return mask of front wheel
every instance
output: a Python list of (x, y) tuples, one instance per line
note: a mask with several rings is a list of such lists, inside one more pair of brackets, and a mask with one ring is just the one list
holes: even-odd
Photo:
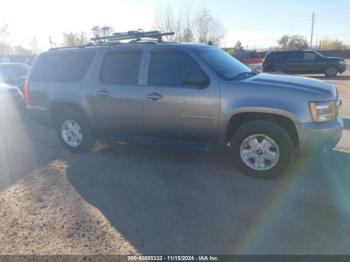
[(234, 134), (231, 141), (233, 157), (238, 167), (244, 174), (260, 178), (267, 179), (274, 178), (282, 174), (292, 164), (294, 157), (294, 147), (289, 135), (281, 126), (269, 121), (260, 120), (249, 122), (240, 127)]
[(325, 70), (325, 76), (329, 77), (333, 77), (337, 76), (338, 72), (338, 69), (337, 68), (332, 66), (328, 66)]

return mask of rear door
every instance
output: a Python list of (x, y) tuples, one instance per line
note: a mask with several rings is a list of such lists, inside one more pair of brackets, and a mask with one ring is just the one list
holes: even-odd
[[(183, 50), (168, 48), (155, 48), (148, 53), (148, 66), (146, 84), (143, 89), (143, 99), (144, 121), (145, 134), (149, 137), (168, 140), (208, 144), (214, 144), (217, 137), (217, 130), (219, 106), (219, 87), (217, 78), (201, 67), (197, 61), (188, 53)], [(182, 82), (185, 73), (194, 70), (200, 68), (209, 77), (210, 81), (208, 85), (204, 86), (200, 86), (185, 84)]]
[(105, 54), (101, 62), (97, 84), (94, 86), (93, 99), (96, 125), (99, 130), (105, 132), (115, 133), (130, 135), (139, 135), (142, 127), (142, 102), (141, 98), (142, 94), (142, 88), (139, 84), (140, 67), (143, 51), (138, 48), (121, 48), (114, 51), (110, 51)]
[(284, 60), (285, 62), (283, 66), (283, 71), (289, 73), (301, 73), (305, 72), (305, 70), (303, 60), (304, 59), (302, 51), (292, 51), (290, 52), (286, 52), (285, 54), (285, 58)]

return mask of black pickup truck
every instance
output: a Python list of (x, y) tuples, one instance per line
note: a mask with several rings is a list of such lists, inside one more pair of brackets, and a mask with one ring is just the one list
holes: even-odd
[(264, 72), (279, 72), (291, 74), (316, 73), (320, 73), (324, 74), (328, 77), (334, 77), (342, 73), (346, 70), (346, 63), (344, 59), (339, 57), (329, 57), (325, 56), (319, 52), (311, 50), (301, 50), (299, 51), (276, 51), (267, 53), (264, 60), (263, 64), (263, 68)]

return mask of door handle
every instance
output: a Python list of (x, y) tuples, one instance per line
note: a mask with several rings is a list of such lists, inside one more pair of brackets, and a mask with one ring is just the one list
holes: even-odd
[(112, 95), (110, 94), (112, 93), (104, 89), (99, 91), (98, 91), (95, 93), (99, 96), (103, 96), (104, 97)]
[(152, 92), (154, 93), (148, 94), (147, 93), (146, 98), (150, 99), (154, 101), (155, 101), (159, 100), (163, 98), (163, 96), (156, 92)]

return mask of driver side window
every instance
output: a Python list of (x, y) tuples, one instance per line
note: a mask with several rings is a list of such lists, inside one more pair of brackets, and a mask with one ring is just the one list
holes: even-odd
[(148, 83), (151, 85), (181, 86), (187, 86), (183, 82), (184, 77), (186, 73), (197, 70), (200, 66), (187, 53), (179, 51), (156, 51), (151, 53), (150, 66), (149, 65)]
[(304, 55), (304, 59), (307, 60), (315, 60), (317, 56), (315, 53), (311, 52), (305, 52)]

